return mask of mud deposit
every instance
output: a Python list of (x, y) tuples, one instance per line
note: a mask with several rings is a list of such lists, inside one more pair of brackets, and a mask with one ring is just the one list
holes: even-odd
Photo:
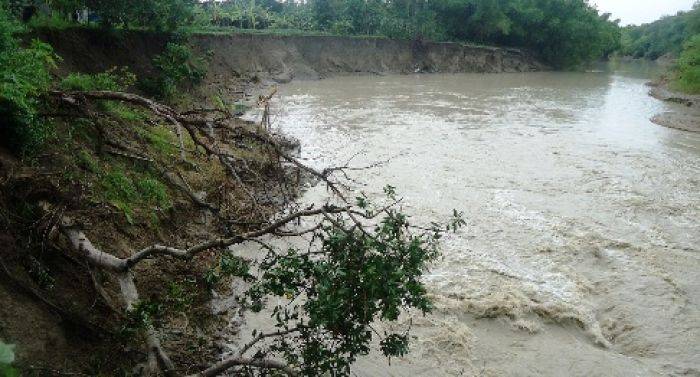
[[(648, 119), (670, 106), (647, 95), (646, 77), (626, 73), (596, 73), (555, 73), (431, 75), (341, 78), (293, 83), (282, 87), (275, 118), (278, 128), (302, 140), (302, 154), (320, 167), (339, 164), (359, 153), (352, 163), (360, 165), (391, 158), (389, 163), (356, 176), (368, 185), (357, 188), (378, 195), (385, 184), (392, 184), (405, 196), (406, 210), (418, 222), (443, 219), (455, 208), (466, 212), (469, 226), (444, 241), (444, 259), (435, 265), (426, 280), (438, 308), (432, 315), (412, 317), (415, 339), (410, 356), (388, 362), (372, 354), (358, 362), (355, 373), (361, 376), (438, 376), (447, 375), (524, 376), (700, 376), (700, 135), (657, 126)], [(310, 191), (305, 199), (313, 202), (325, 193), (320, 189)]]

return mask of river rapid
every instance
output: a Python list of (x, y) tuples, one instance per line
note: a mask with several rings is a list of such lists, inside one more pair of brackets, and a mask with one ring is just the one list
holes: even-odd
[[(627, 68), (621, 70), (578, 73), (475, 74), (341, 77), (315, 81), (300, 81), (285, 85), (273, 107), (275, 127), (301, 141), (301, 156), (318, 168), (342, 164), (353, 156), (352, 165), (361, 166), (388, 160), (384, 165), (353, 173), (364, 185), (356, 187), (371, 196), (380, 194), (385, 184), (392, 184), (404, 198), (405, 211), (418, 223), (446, 219), (454, 208), (464, 212), (468, 225), (443, 243), (444, 255), (424, 278), (437, 307), (433, 314), (408, 316), (414, 336), (409, 356), (388, 361), (376, 354), (359, 360), (353, 372), (360, 376), (613, 376), (700, 375), (700, 135), (656, 126), (648, 119), (672, 106), (649, 97), (645, 85), (649, 73)], [(310, 189), (303, 200), (316, 201), (325, 194), (322, 189)]]

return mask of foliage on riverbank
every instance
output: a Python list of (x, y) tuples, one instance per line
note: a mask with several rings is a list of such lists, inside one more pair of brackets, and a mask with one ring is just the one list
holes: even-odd
[[(210, 3), (204, 8), (210, 22), (215, 25), (270, 29), (281, 28), (328, 32), (343, 35), (378, 35), (401, 39), (424, 39), (442, 41), (454, 41), (528, 48), (541, 54), (549, 63), (559, 67), (572, 67), (602, 57), (616, 48), (619, 40), (618, 25), (606, 15), (601, 15), (583, 0), (568, 1), (554, 0), (459, 0), (455, 1), (433, 0), (425, 2), (405, 1), (401, 2), (317, 0), (305, 3), (277, 3), (273, 1), (254, 3), (242, 1), (232, 1), (221, 3)], [(251, 10), (249, 3), (257, 7)]]
[[(387, 356), (399, 356), (408, 352), (410, 327), (382, 334), (371, 331), (374, 322), (394, 322), (406, 311), (430, 312), (431, 305), (421, 278), (438, 253), (438, 239), (465, 224), (457, 211), (449, 224), (411, 224), (393, 187), (387, 185), (385, 198), (374, 200), (349, 193), (347, 170), (363, 168), (340, 166), (318, 171), (291, 155), (291, 142), (270, 132), (270, 124), (243, 122), (219, 99), (188, 100), (186, 111), (133, 92), (143, 80), (126, 67), (95, 73), (65, 72), (49, 46), (38, 41), (25, 46), (15, 37), (20, 28), (4, 12), (0, 14), (0, 102), (3, 115), (0, 131), (7, 136), (0, 140), (0, 237), (6, 246), (0, 257), (0, 294), (10, 297), (0, 316), (0, 338), (17, 345), (17, 360), (11, 366), (0, 359), (0, 372), (50, 370), (62, 374), (123, 375), (130, 371), (145, 375), (179, 375), (216, 376), (228, 370), (270, 369), (291, 375), (350, 375), (350, 364), (373, 347)], [(206, 65), (184, 44), (167, 43), (149, 59), (141, 59), (157, 80), (154, 93), (166, 101), (177, 91), (180, 98), (206, 76)], [(219, 363), (220, 351), (214, 346), (217, 318), (211, 311), (212, 289), (235, 296), (236, 304), (226, 318), (267, 310), (275, 325), (256, 328), (251, 341)], [(304, 174), (326, 185), (332, 197), (302, 209), (295, 201)], [(49, 354), (39, 351), (44, 334), (35, 327), (38, 321), (19, 320), (15, 307), (22, 307), (22, 317), (38, 318), (45, 310), (60, 318), (47, 321), (62, 341)], [(276, 246), (270, 239), (309, 236), (308, 247), (290, 248), (285, 241)], [(233, 246), (259, 245), (259, 255), (245, 257)], [(109, 16), (109, 25), (133, 19)], [(133, 23), (146, 22), (139, 12)], [(271, 100), (261, 95), (260, 103)]]
[(643, 58), (654, 60), (667, 54), (678, 56), (682, 51), (684, 42), (688, 40), (694, 35), (700, 32), (700, 2), (694, 6), (693, 10), (686, 12), (680, 12), (676, 15), (663, 17), (658, 20), (648, 24), (627, 26), (622, 29), (622, 43), (620, 51), (621, 55), (630, 56), (636, 58)]
[(679, 58), (677, 71), (675, 75), (675, 79), (673, 83), (673, 87), (687, 93), (696, 94), (700, 93), (700, 34), (697, 34), (685, 43), (684, 49)]
[(35, 152), (36, 148), (50, 136), (50, 128), (38, 119), (38, 114), (40, 103), (39, 98), (50, 88), (51, 80), (49, 69), (55, 65), (55, 59), (50, 46), (37, 40), (31, 42), (30, 46), (22, 48), (13, 35), (20, 30), (20, 26), (8, 17), (4, 8), (0, 7), (0, 116), (3, 120), (3, 124), (0, 130), (0, 137), (8, 141), (15, 151), (25, 155)]
[(671, 83), (671, 88), (693, 94), (700, 92), (700, 1), (694, 5), (692, 10), (685, 12), (680, 12), (673, 16), (666, 16), (654, 22), (638, 26), (629, 26), (622, 29), (622, 46), (619, 53), (623, 55), (654, 60), (664, 56), (678, 57), (677, 65), (668, 73)]
[(618, 22), (610, 19), (610, 14), (601, 14), (584, 0), (432, 0), (425, 2), (407, 1), (395, 2), (343, 0), (315, 0), (307, 2), (280, 2), (272, 0), (253, 1), (241, 0), (196, 2), (191, 0), (166, 1), (160, 0), (137, 1), (60, 0), (51, 2), (54, 14), (36, 16), (45, 19), (44, 25), (63, 25), (57, 20), (86, 6), (94, 12), (96, 21), (105, 27), (144, 28), (172, 31), (184, 27), (190, 30), (214, 32), (233, 27), (239, 29), (266, 30), (272, 32), (375, 36), (404, 39), (466, 42), (527, 48), (540, 54), (550, 64), (560, 68), (572, 68), (605, 56), (619, 47), (620, 35)]

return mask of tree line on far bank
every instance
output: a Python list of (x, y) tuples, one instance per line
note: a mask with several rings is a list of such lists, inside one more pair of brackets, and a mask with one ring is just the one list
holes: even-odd
[(191, 29), (210, 30), (222, 27), (233, 27), (243, 29), (272, 29), (288, 31), (318, 32), (339, 35), (383, 36), (400, 39), (465, 42), (527, 48), (538, 53), (551, 65), (558, 68), (572, 68), (603, 57), (619, 48), (620, 30), (617, 21), (611, 19), (609, 14), (601, 14), (585, 0), (309, 0), (305, 2), (268, 0), (197, 1), (193, 0), (52, 0), (47, 3), (53, 13), (52, 23), (59, 19), (68, 20), (81, 9), (88, 8), (93, 12), (93, 21), (109, 27), (144, 27), (159, 30), (173, 30), (184, 26)]
[(684, 43), (694, 35), (700, 33), (700, 2), (697, 2), (691, 11), (679, 12), (675, 15), (662, 17), (658, 20), (647, 24), (626, 26), (622, 28), (621, 54), (637, 58), (644, 58), (654, 60), (667, 54), (678, 55), (682, 52)]
[(9, 0), (19, 18), (23, 4), (41, 2), (37, 14), (30, 23), (39, 26), (73, 26), (82, 9), (91, 9), (87, 21), (83, 11), (82, 22), (109, 28), (144, 28), (159, 31), (185, 30), (203, 32), (215, 32), (232, 29), (243, 29), (274, 33), (318, 33), (336, 35), (381, 36), (398, 39), (463, 42), (525, 48), (538, 53), (547, 63), (558, 69), (572, 69), (613, 54), (652, 59), (668, 54), (680, 58), (674, 76), (677, 88), (690, 92), (700, 92), (700, 2), (690, 11), (668, 16), (650, 24), (622, 27), (606, 13), (602, 14), (586, 0), (309, 0), (302, 1), (280, 0), (48, 0)]
[(700, 93), (700, 1), (697, 1), (691, 11), (680, 12), (674, 16), (666, 16), (654, 22), (638, 26), (628, 26), (622, 29), (621, 54), (628, 56), (653, 60), (666, 55), (670, 55), (679, 59), (671, 74), (672, 86), (683, 91), (693, 93)]

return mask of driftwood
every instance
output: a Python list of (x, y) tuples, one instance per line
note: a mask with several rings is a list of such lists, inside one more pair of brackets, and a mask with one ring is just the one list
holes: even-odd
[[(270, 135), (231, 125), (231, 116), (220, 110), (201, 109), (181, 113), (172, 108), (136, 94), (109, 91), (73, 92), (51, 92), (64, 103), (73, 107), (82, 107), (89, 101), (120, 101), (144, 108), (174, 127), (178, 135), (181, 161), (187, 161), (181, 131), (186, 131), (196, 146), (221, 163), (233, 181), (241, 182), (235, 166), (236, 158), (227, 147), (213, 137), (212, 129), (226, 130), (269, 147), (283, 160), (324, 182), (342, 205), (327, 204), (296, 210), (249, 231), (216, 238), (185, 248), (157, 244), (131, 251), (128, 257), (120, 258), (102, 251), (95, 246), (74, 220), (67, 216), (62, 216), (56, 225), (58, 232), (67, 239), (73, 252), (93, 266), (114, 275), (118, 281), (124, 308), (128, 311), (139, 302), (139, 293), (134, 282), (134, 267), (144, 260), (165, 257), (188, 261), (198, 254), (208, 251), (219, 251), (248, 242), (256, 242), (266, 246), (259, 238), (269, 235), (281, 237), (302, 235), (318, 230), (325, 220), (343, 228), (331, 215), (343, 215), (352, 220), (355, 229), (363, 231), (366, 226), (360, 219), (372, 219), (380, 213), (387, 211), (390, 206), (379, 210), (373, 215), (354, 210), (341, 189), (342, 185), (331, 177), (334, 173), (352, 169), (346, 165), (318, 171), (306, 165), (285, 151)], [(289, 375), (297, 375), (294, 369), (279, 361), (262, 357), (245, 356), (256, 344), (269, 338), (284, 336), (300, 330), (299, 329), (260, 334), (242, 347), (239, 352), (193, 375), (205, 377), (215, 376), (237, 366), (246, 366), (278, 370)], [(117, 140), (108, 140), (108, 144), (116, 149), (112, 152), (126, 158), (131, 158), (150, 165), (163, 176), (168, 183), (182, 192), (195, 204), (214, 213), (219, 209), (194, 193), (182, 176), (168, 170), (143, 151), (137, 150)], [(154, 375), (161, 372), (167, 376), (179, 376), (177, 368), (161, 345), (157, 330), (150, 325), (144, 330), (148, 355), (147, 373)], [(301, 231), (284, 230), (287, 226), (299, 223), (301, 219), (315, 219), (316, 225)], [(269, 122), (269, 102), (274, 92), (269, 96), (261, 97), (261, 102), (265, 107), (265, 122)], [(50, 204), (44, 203), (44, 210), (51, 211)], [(218, 118), (211, 119), (211, 114), (217, 114)]]

